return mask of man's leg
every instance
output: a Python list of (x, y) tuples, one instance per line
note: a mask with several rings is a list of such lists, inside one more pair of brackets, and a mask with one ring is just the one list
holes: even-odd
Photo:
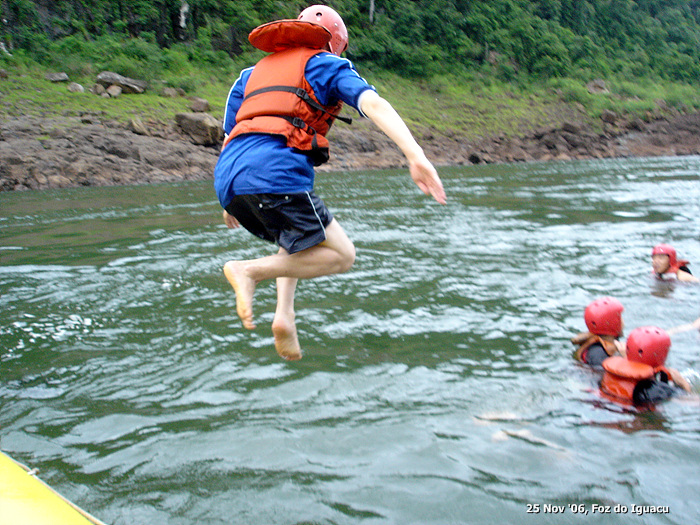
[(277, 305), (274, 318), (272, 324), (272, 330), (274, 337), (276, 350), (280, 357), (289, 360), (296, 360), (301, 359), (302, 353), (298, 339), (295, 320), (294, 295), (298, 279), (287, 277), (280, 277), (276, 279), (277, 289)]
[(355, 247), (334, 218), (325, 230), (326, 240), (317, 245), (293, 254), (289, 254), (283, 250), (274, 255), (253, 260), (239, 261), (228, 261), (224, 266), (224, 273), (236, 293), (237, 305), (237, 312), (245, 328), (254, 330), (252, 303), (256, 284), (264, 280), (281, 278), (305, 279), (345, 272), (351, 267), (355, 259)]

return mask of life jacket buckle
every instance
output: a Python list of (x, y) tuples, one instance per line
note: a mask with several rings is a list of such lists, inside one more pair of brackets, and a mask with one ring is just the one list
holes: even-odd
[(308, 126), (307, 125), (301, 118), (297, 117), (293, 117), (291, 121), (292, 125), (298, 128), (304, 129)]
[(310, 98), (307, 91), (303, 88), (297, 87), (294, 92), (294, 94), (300, 98), (305, 101), (309, 100)]

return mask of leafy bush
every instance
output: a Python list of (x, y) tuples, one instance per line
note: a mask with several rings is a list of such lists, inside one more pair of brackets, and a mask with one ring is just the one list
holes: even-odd
[[(606, 106), (636, 113), (648, 110), (650, 99), (665, 98), (674, 106), (696, 107), (700, 77), (700, 8), (696, 0), (488, 0), (377, 0), (371, 17), (367, 0), (335, 0), (333, 4), (345, 18), (350, 34), (349, 56), (363, 74), (388, 72), (392, 77), (427, 82), (439, 78), (461, 79), (473, 88), (502, 90), (504, 83), (517, 91), (539, 86), (553, 89), (564, 102), (583, 104), (592, 115)], [(252, 64), (264, 54), (250, 46), (246, 35), (258, 24), (280, 18), (292, 18), (308, 3), (297, 0), (282, 3), (275, 0), (188, 0), (189, 10), (181, 26), (181, 0), (90, 0), (63, 0), (55, 3), (42, 0), (2, 0), (0, 11), (7, 21), (0, 40), (14, 55), (0, 57), (0, 62), (22, 68), (34, 61), (46, 69), (66, 71), (73, 78), (90, 78), (101, 70), (112, 70), (123, 75), (182, 88), (191, 93), (215, 84), (230, 84), (241, 68)], [(615, 96), (590, 96), (585, 83), (600, 77), (619, 86)]]

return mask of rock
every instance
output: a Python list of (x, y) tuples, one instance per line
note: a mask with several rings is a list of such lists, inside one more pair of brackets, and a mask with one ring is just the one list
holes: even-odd
[(582, 137), (575, 133), (571, 133), (563, 132), (561, 136), (566, 142), (569, 146), (569, 147), (574, 149), (582, 147), (585, 145), (585, 141)]
[(100, 84), (96, 83), (97, 84), (94, 84), (90, 90), (90, 92), (96, 95), (101, 96), (106, 93), (106, 90), (104, 86)]
[(54, 187), (63, 188), (69, 187), (72, 185), (72, 181), (68, 178), (62, 175), (52, 175), (47, 178), (47, 182), (50, 187)]
[(110, 85), (106, 90), (106, 94), (110, 97), (114, 98), (118, 97), (122, 94), (123, 90), (122, 90), (121, 86), (114, 84), (115, 85)]
[(135, 135), (132, 131), (110, 124), (85, 124), (77, 117), (63, 117), (56, 121), (40, 117), (26, 116), (0, 122), (0, 183), (0, 191), (76, 186), (99, 186), (123, 184), (142, 184), (191, 180), (211, 180), (218, 155), (218, 149), (193, 145), (178, 135), (174, 141), (148, 136)]
[(99, 118), (95, 115), (89, 114), (85, 114), (80, 117), (80, 122), (83, 124), (99, 124)]
[(76, 93), (83, 93), (85, 90), (83, 86), (77, 83), (73, 82), (71, 83), (70, 83), (67, 89), (71, 92)]
[(482, 156), (481, 152), (472, 152), (468, 157), (468, 161), (473, 164), (479, 164), (483, 162), (484, 162), (483, 156)]
[(196, 112), (205, 112), (209, 111), (210, 107), (209, 102), (205, 99), (196, 97), (191, 100), (190, 107), (191, 111)]
[(0, 79), (5, 79), (9, 78), (9, 75), (6, 69), (0, 69)]
[(215, 145), (221, 142), (223, 137), (223, 131), (221, 123), (209, 114), (205, 113), (178, 113), (175, 117), (176, 122), (179, 127), (185, 134), (189, 136), (194, 144), (203, 145)]
[(595, 79), (587, 84), (587, 88), (590, 94), (594, 94), (609, 93), (607, 86), (605, 81), (601, 79)]
[(175, 88), (169, 87), (165, 87), (162, 91), (162, 96), (170, 98), (176, 98), (180, 96), (180, 94)]
[(45, 79), (51, 82), (64, 82), (69, 81), (69, 79), (68, 75), (64, 72), (61, 72), (57, 73), (49, 73), (45, 75)]
[(565, 132), (573, 134), (578, 134), (581, 130), (581, 128), (576, 124), (570, 122), (566, 122), (562, 124), (562, 130)]
[(564, 139), (556, 132), (551, 132), (542, 137), (542, 142), (546, 147), (547, 149), (557, 151), (564, 150), (568, 149), (568, 145)]
[(637, 131), (643, 131), (645, 127), (644, 122), (639, 118), (634, 118), (626, 125), (627, 129)]
[(147, 127), (142, 121), (141, 119), (137, 118), (132, 118), (129, 123), (128, 128), (133, 132), (137, 134), (146, 136), (150, 135), (149, 129)]
[(96, 77), (96, 82), (102, 85), (106, 88), (113, 85), (116, 85), (120, 87), (123, 93), (128, 94), (142, 94), (146, 89), (148, 84), (144, 81), (141, 81), (128, 78), (113, 72), (106, 71), (101, 73)]
[(604, 110), (601, 115), (601, 120), (604, 122), (614, 125), (617, 121), (617, 115), (613, 112), (609, 110)]
[[(62, 186), (97, 186), (204, 180), (211, 181), (220, 149), (211, 146), (219, 142), (222, 132), (218, 121), (206, 113), (182, 113), (169, 126), (135, 120), (126, 126), (108, 122), (102, 113), (87, 113), (79, 117), (17, 116), (0, 121), (0, 191), (40, 189)], [(511, 161), (554, 160), (700, 154), (700, 111), (643, 122), (643, 129), (628, 129), (635, 122), (616, 117), (617, 127), (604, 122), (604, 128), (615, 132), (593, 133), (598, 127), (568, 115), (563, 119), (579, 129), (578, 133), (569, 132), (573, 127), (555, 123), (525, 132), (519, 137), (504, 136), (467, 139), (458, 134), (421, 132), (421, 143), (427, 156), (438, 166), (472, 163), (488, 164)], [(319, 167), (319, 171), (401, 168), (405, 170), (406, 162), (399, 149), (367, 120), (357, 120), (351, 127), (336, 125), (331, 129), (331, 161)]]

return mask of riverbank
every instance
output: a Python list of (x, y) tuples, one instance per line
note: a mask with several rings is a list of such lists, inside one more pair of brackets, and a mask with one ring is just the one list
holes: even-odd
[[(44, 117), (30, 116), (10, 118), (0, 123), (0, 191), (16, 191), (81, 186), (129, 185), (212, 179), (220, 145), (206, 146), (197, 145), (174, 124), (150, 129), (147, 135), (117, 123), (103, 120), (96, 114), (86, 114), (80, 117)], [(700, 113), (677, 114), (644, 122), (640, 119), (627, 120), (610, 113), (604, 114), (602, 122), (595, 122), (570, 114), (549, 126), (528, 131), (517, 137), (499, 136), (468, 140), (460, 136), (446, 136), (427, 129), (413, 130), (426, 152), (437, 166), (626, 157), (690, 155), (700, 154)], [(319, 171), (397, 168), (405, 165), (402, 155), (391, 142), (368, 121), (356, 120), (351, 127), (336, 125), (331, 132), (332, 160)]]

